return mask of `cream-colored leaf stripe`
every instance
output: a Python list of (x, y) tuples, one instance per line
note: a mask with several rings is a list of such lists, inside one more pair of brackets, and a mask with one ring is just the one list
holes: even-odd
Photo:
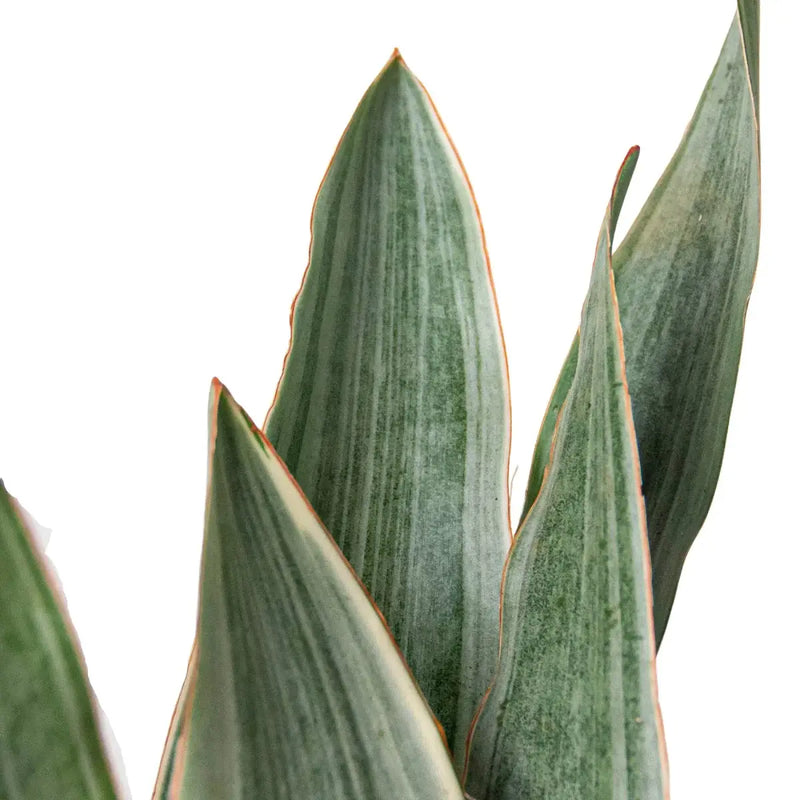
[(464, 797), (440, 731), (376, 608), (272, 447), (221, 385), (214, 383), (211, 404), (211, 459), (195, 660), (178, 711), (180, 734), (163, 763), (171, 765), (166, 796), (182, 800), (284, 798), (453, 800)]
[(475, 725), (470, 751), (467, 791), (480, 800), (519, 800), (525, 798), (615, 800), (665, 800), (668, 795), (666, 756), (656, 690), (649, 559), (639, 467), (611, 265), (610, 245), (616, 220), (639, 151), (633, 149), (622, 166), (600, 234), (590, 288), (584, 308), (575, 376), (556, 431), (553, 456), (539, 497), (517, 535), (507, 563), (503, 586), (501, 655), (498, 673)]
[(186, 676), (174, 710), (166, 738), (153, 795), (153, 800), (169, 800), (179, 795), (180, 789), (179, 782), (183, 769), (178, 756), (185, 756), (185, 737), (188, 730), (186, 723), (190, 712), (197, 670), (195, 641), (188, 664)]
[[(759, 3), (755, 0), (741, 0), (718, 60), (691, 121), (674, 156), (613, 258), (622, 325), (626, 343), (627, 369), (642, 468), (653, 568), (655, 625), (658, 642), (663, 637), (685, 557), (708, 512), (719, 474), (741, 351), (745, 314), (753, 282), (758, 252), (760, 217), (760, 172), (758, 106), (758, 49)], [(526, 514), (541, 487), (543, 468), (549, 456), (554, 422), (572, 379), (575, 349), (573, 345), (543, 422), (524, 506)]]
[(319, 191), (313, 213), (310, 263), (293, 310), (291, 345), (276, 398), (266, 424), (267, 435), (381, 609), (460, 761), (468, 726), (493, 671), (497, 654), (499, 590), (503, 561), (510, 542), (507, 484), (509, 433), (508, 386), (503, 346), (479, 218), (466, 176), (427, 93), (396, 52), (364, 96), (344, 134)]

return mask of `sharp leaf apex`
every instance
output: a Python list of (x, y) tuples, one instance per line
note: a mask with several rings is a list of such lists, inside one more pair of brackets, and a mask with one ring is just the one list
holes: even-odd
[(211, 417), (216, 417), (218, 413), (220, 400), (223, 397), (230, 397), (230, 393), (226, 386), (216, 377), (214, 377), (211, 382), (209, 400), (209, 409)]
[(411, 72), (399, 49), (395, 47), (390, 57), (386, 63), (381, 73), (382, 74), (386, 74), (387, 72), (399, 69), (409, 73)]
[(619, 169), (615, 180), (609, 205), (609, 229), (610, 237), (613, 237), (623, 202), (639, 156), (640, 148), (637, 144), (628, 149), (628, 151)]

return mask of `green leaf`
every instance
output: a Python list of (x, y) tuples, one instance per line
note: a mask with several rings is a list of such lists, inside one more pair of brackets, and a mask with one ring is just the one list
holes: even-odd
[[(666, 627), (685, 557), (708, 512), (719, 474), (740, 357), (745, 314), (755, 272), (760, 226), (760, 171), (757, 99), (759, 4), (753, 1), (741, 2), (718, 61), (678, 150), (613, 258), (622, 324), (625, 335), (628, 375), (641, 460), (653, 570), (655, 630), (659, 643)], [(538, 495), (551, 444), (553, 424), (573, 378), (575, 345), (562, 370), (537, 442), (523, 513), (523, 519)]]
[(188, 731), (187, 722), (191, 708), (188, 700), (193, 697), (197, 668), (196, 655), (197, 649), (195, 640), (190, 657), (186, 677), (174, 710), (163, 751), (152, 800), (170, 800), (178, 790), (178, 781), (181, 777), (178, 755), (185, 747), (185, 738)]
[(101, 740), (94, 700), (77, 640), (47, 567), (17, 503), (8, 493), (0, 479), (0, 798), (12, 800), (110, 800), (118, 796)]
[(396, 53), (362, 99), (341, 141), (318, 194), (313, 214), (310, 264), (294, 308), (291, 345), (276, 399), (266, 424), (267, 435), (380, 608), (461, 762), (469, 723), (495, 668), (499, 629), (499, 591), (503, 562), (510, 543), (507, 489), (509, 429), (507, 376), (500, 330), (479, 220), (468, 182), (427, 93)]
[(223, 387), (215, 382), (211, 399), (210, 470), (196, 648), (164, 761), (171, 773), (159, 779), (160, 796), (188, 800), (278, 798), (370, 798), (461, 799), (463, 795), (439, 729), (372, 602), (271, 446)]
[(615, 800), (662, 800), (668, 795), (665, 753), (656, 693), (648, 550), (638, 459), (625, 372), (621, 333), (611, 270), (611, 241), (618, 213), (638, 154), (634, 148), (623, 163), (599, 238), (589, 292), (584, 307), (574, 380), (557, 428), (552, 458), (539, 498), (517, 535), (508, 558), (503, 587), (501, 655), (497, 674), (475, 726), (469, 760), (467, 791), (481, 800), (520, 800), (524, 798)]

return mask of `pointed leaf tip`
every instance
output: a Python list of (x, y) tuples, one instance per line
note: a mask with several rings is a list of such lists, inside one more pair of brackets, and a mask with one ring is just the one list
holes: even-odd
[(218, 426), (217, 422), (220, 402), (223, 393), (227, 393), (227, 389), (218, 378), (214, 377), (211, 382), (209, 393), (208, 409), (209, 429), (209, 462), (208, 469), (209, 481), (211, 476), (211, 470), (215, 445), (217, 437)]
[[(719, 57), (677, 151), (612, 259), (622, 327), (625, 333), (626, 365), (640, 456), (652, 560), (656, 641), (663, 636), (686, 554), (705, 519), (719, 475), (742, 343), (744, 317), (753, 282), (758, 253), (760, 216), (760, 152), (758, 106), (759, 0), (739, 0), (737, 16), (727, 35)], [(533, 460), (523, 514), (523, 520), (538, 495), (551, 446), (556, 419), (575, 375), (577, 337), (560, 375), (545, 416)]]
[(281, 794), (346, 800), (351, 797), (389, 798), (400, 795), (425, 800), (460, 800), (462, 792), (437, 726), (385, 626), (350, 567), (262, 433), (223, 385), (212, 383), (212, 425), (219, 431), (212, 447), (197, 634), (197, 649), (166, 748), (156, 794), (157, 799), (249, 798)]
[(609, 236), (613, 238), (621, 209), (640, 154), (640, 149), (639, 145), (634, 145), (628, 151), (618, 171), (612, 191), (609, 210)]
[(576, 798), (658, 800), (668, 799), (668, 777), (653, 669), (655, 655), (650, 610), (649, 571), (644, 509), (611, 268), (611, 218), (618, 213), (639, 149), (632, 149), (620, 168), (600, 232), (589, 291), (584, 306), (573, 384), (564, 404), (541, 493), (518, 531), (504, 571), (501, 620), (502, 630), (498, 669), (472, 730), (466, 788), (473, 796), (493, 800), (545, 797), (551, 800)]
[(293, 311), (291, 349), (266, 426), (267, 435), (382, 611), (452, 745), (455, 761), (460, 764), (469, 723), (494, 671), (497, 653), (500, 575), (510, 536), (507, 493), (509, 422), (506, 362), (480, 221), (467, 177), (432, 100), (396, 51), (365, 94), (339, 145), (318, 194), (313, 214), (310, 262)]
[(373, 87), (382, 83), (393, 76), (405, 76), (415, 81), (416, 78), (398, 49), (399, 48), (395, 48), (373, 83)]
[[(209, 408), (216, 410), (221, 396), (224, 393), (229, 393), (225, 386), (218, 378), (214, 377), (211, 382), (209, 397)], [(212, 417), (216, 416), (216, 411), (211, 415)]]

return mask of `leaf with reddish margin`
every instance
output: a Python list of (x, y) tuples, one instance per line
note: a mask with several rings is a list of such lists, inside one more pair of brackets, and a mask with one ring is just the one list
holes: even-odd
[(639, 152), (634, 148), (621, 167), (600, 234), (590, 286), (584, 308), (574, 378), (556, 430), (552, 456), (539, 497), (516, 536), (505, 569), (502, 599), (501, 647), (498, 671), (475, 724), (469, 752), (467, 790), (482, 800), (517, 800), (524, 798), (615, 800), (665, 800), (668, 793), (665, 749), (655, 684), (655, 651), (651, 612), (650, 567), (638, 457), (626, 379), (622, 339), (611, 267), (611, 242), (619, 211)]
[[(760, 168), (758, 108), (758, 50), (759, 2), (742, 0), (714, 69), (678, 150), (613, 258), (622, 325), (625, 336), (628, 375), (641, 460), (653, 570), (654, 612), (657, 644), (664, 635), (684, 560), (708, 513), (720, 470), (741, 351), (745, 314), (755, 274), (760, 228)], [(523, 519), (536, 499), (550, 452), (554, 423), (573, 379), (576, 344), (572, 346), (546, 412), (535, 451), (523, 512)]]
[(376, 608), (284, 465), (259, 430), (219, 383), (211, 392), (209, 479), (197, 635), (186, 684), (177, 708), (154, 796), (179, 800), (250, 800), (255, 797), (340, 799), (413, 797), (418, 800), (462, 800), (463, 794), (439, 728)]
[(26, 515), (0, 481), (0, 797), (21, 800), (56, 798), (63, 800), (115, 800), (126, 795), (122, 779), (113, 774), (108, 753), (104, 747), (100, 712), (90, 686), (79, 645), (60, 595), (55, 578), (50, 572)]

